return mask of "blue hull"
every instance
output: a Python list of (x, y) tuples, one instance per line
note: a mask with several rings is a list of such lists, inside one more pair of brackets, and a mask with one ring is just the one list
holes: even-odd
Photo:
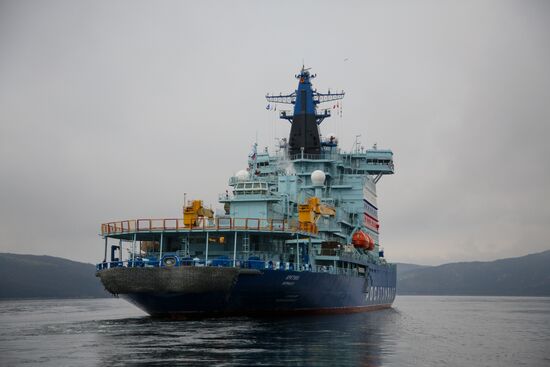
[(258, 274), (240, 274), (230, 293), (218, 292), (184, 293), (139, 293), (121, 294), (121, 296), (141, 308), (152, 316), (167, 317), (189, 316), (195, 314), (220, 315), (242, 315), (309, 312), (313, 313), (336, 312), (353, 312), (390, 307), (395, 297), (396, 275), (395, 268), (375, 266), (370, 268), (368, 278), (325, 273), (266, 270)]

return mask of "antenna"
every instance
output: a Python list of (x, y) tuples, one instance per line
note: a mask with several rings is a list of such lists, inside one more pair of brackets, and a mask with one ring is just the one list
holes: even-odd
[(318, 126), (327, 118), (331, 117), (331, 107), (323, 108), (318, 111), (317, 106), (322, 103), (330, 102), (343, 99), (345, 95), (343, 91), (340, 93), (327, 92), (329, 93), (321, 93), (312, 88), (311, 80), (317, 75), (311, 75), (309, 71), (311, 68), (305, 68), (305, 62), (303, 64), (301, 72), (294, 76), (299, 79), (298, 88), (294, 92), (284, 95), (281, 92), (278, 96), (270, 94), (266, 94), (266, 99), (269, 103), (293, 105), (293, 111), (279, 110), (279, 118), (286, 120), (291, 123), (291, 130), (289, 138), (289, 151), (291, 155), (300, 154), (300, 147), (305, 147), (305, 154), (320, 154), (321, 146)]
[(355, 135), (355, 141), (352, 148), (352, 152), (357, 152), (359, 151), (360, 143), (359, 139), (361, 136), (361, 134), (357, 134), (359, 135)]

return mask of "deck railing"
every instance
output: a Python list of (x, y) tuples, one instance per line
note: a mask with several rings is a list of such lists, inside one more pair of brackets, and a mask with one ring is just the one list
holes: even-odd
[(145, 259), (139, 258), (131, 260), (104, 262), (96, 264), (96, 270), (110, 269), (115, 268), (141, 268), (162, 267), (166, 268), (195, 266), (196, 267), (231, 267), (244, 269), (270, 270), (303, 272), (303, 271), (354, 276), (361, 276), (356, 269), (351, 269), (336, 267), (329, 265), (323, 265), (297, 264), (286, 262), (255, 260), (245, 260), (241, 258), (237, 259), (233, 263), (233, 260), (226, 257), (216, 258), (206, 261), (203, 259), (179, 259), (172, 265), (166, 265), (163, 261), (156, 259)]
[(304, 232), (304, 230), (300, 229), (296, 221), (273, 219), (247, 218), (228, 218), (200, 219), (196, 225), (184, 225), (183, 219), (174, 219), (140, 219), (128, 220), (105, 223), (101, 225), (101, 234), (104, 236), (109, 235), (140, 232), (167, 231), (213, 230), (247, 230), (258, 231), (281, 232)]
[(301, 153), (290, 155), (289, 159), (293, 161), (294, 160), (337, 160), (340, 158), (338, 154), (333, 152), (324, 152), (319, 154)]

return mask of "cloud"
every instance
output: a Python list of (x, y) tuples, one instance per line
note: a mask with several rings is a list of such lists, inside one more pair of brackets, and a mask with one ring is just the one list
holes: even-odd
[(436, 1), (408, 3), (334, 2), (258, 4), (253, 2), (212, 3), (86, 2), (56, 1), (45, 3), (5, 1), (0, 5), (0, 183), (0, 251), (52, 254), (93, 263), (102, 257), (102, 244), (97, 235), (101, 222), (138, 217), (178, 217), (185, 194), (215, 204), (218, 192), (225, 192), (227, 177), (245, 166), (250, 145), (257, 135), (261, 146), (272, 145), (274, 137), (288, 135), (288, 126), (264, 109), (266, 92), (285, 92), (295, 89), (294, 74), (303, 60), (317, 72), (316, 88), (346, 91), (343, 119), (331, 118), (322, 125), (323, 131), (338, 133), (342, 147), (349, 150), (356, 134), (362, 134), (363, 143), (394, 149), (397, 172), (379, 183), (383, 243), (391, 260), (431, 263), (477, 258), (488, 259), (519, 255), (548, 248), (550, 180), (547, 159), (549, 152), (550, 91), (549, 4), (543, 1), (442, 4)]

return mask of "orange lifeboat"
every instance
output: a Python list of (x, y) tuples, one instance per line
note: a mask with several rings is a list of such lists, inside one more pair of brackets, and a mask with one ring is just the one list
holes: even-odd
[(360, 230), (356, 232), (355, 232), (353, 236), (352, 237), (352, 243), (355, 247), (362, 248), (363, 248), (370, 251), (374, 249), (374, 241), (369, 235), (364, 232)]

